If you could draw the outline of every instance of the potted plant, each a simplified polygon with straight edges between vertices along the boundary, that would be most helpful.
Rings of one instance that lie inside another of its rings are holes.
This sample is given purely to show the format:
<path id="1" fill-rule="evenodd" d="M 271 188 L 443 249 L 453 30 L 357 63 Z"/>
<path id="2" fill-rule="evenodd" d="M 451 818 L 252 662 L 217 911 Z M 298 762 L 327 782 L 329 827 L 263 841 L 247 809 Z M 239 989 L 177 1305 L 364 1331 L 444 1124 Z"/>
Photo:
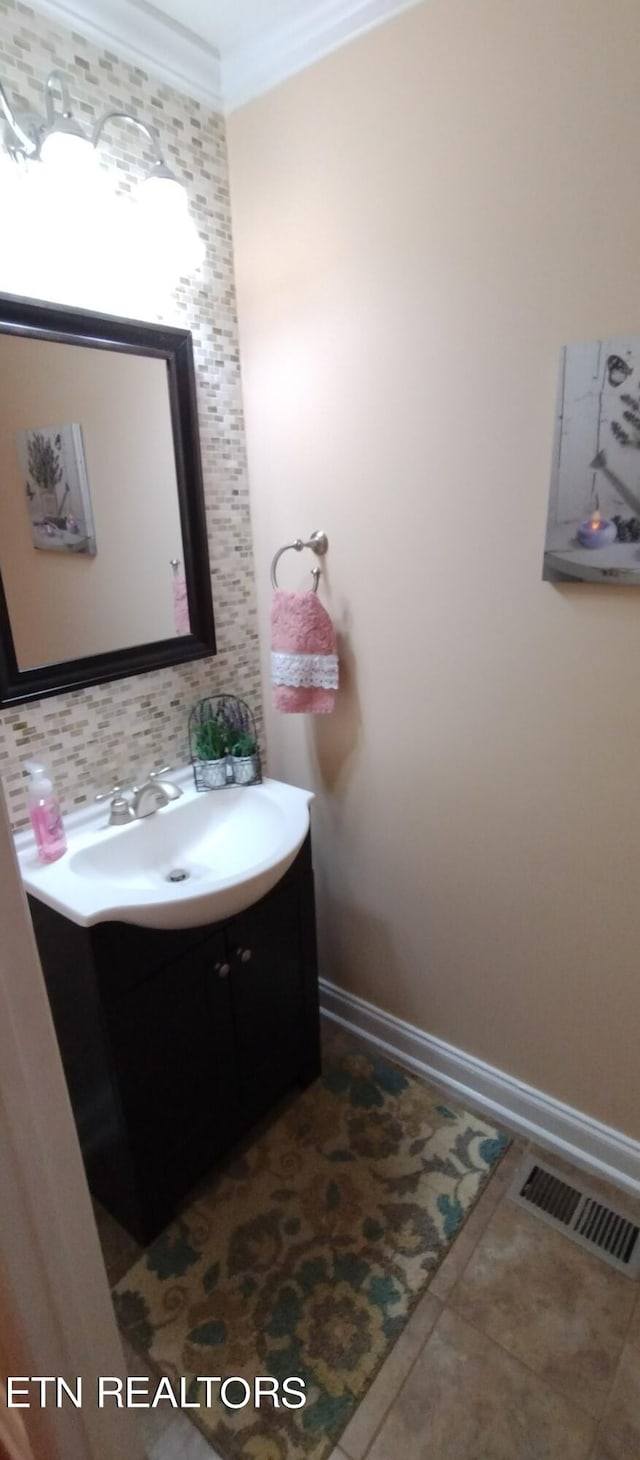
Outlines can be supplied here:
<path id="1" fill-rule="evenodd" d="M 219 788 L 226 785 L 228 767 L 227 758 L 228 752 L 229 726 L 222 715 L 209 713 L 195 728 L 194 747 L 197 758 L 200 763 L 200 776 L 205 787 L 212 789 Z"/>
<path id="2" fill-rule="evenodd" d="M 249 728 L 243 728 L 235 733 L 230 742 L 230 750 L 232 761 L 234 783 L 242 785 L 250 784 L 258 778 L 258 766 L 257 745 L 254 733 Z"/>
<path id="3" fill-rule="evenodd" d="M 230 699 L 224 702 L 222 707 L 228 729 L 228 748 L 230 753 L 234 784 L 246 785 L 260 779 L 258 757 L 258 749 L 253 721 L 247 706 L 242 701 Z"/>

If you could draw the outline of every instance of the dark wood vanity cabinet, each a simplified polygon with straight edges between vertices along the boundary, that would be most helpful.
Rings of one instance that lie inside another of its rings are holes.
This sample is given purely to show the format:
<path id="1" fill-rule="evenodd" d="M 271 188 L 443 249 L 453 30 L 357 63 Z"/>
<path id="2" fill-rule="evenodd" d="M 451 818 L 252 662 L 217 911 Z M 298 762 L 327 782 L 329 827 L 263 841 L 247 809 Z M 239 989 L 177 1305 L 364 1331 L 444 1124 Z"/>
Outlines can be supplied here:
<path id="1" fill-rule="evenodd" d="M 148 1243 L 179 1210 L 194 1183 L 292 1086 L 309 1084 L 320 1072 L 319 1026 L 314 901 L 309 837 L 288 873 L 264 899 L 227 922 L 183 931 L 156 931 L 111 921 L 85 930 L 30 897 L 29 902 L 90 1187 L 96 1198 L 141 1242 Z"/>

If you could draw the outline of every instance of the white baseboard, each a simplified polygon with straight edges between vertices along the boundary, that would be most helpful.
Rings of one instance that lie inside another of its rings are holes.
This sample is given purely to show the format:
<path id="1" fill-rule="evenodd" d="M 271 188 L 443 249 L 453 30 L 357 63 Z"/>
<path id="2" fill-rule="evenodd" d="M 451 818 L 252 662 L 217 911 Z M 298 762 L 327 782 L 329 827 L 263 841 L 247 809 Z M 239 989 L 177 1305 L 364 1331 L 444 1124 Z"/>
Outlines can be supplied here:
<path id="1" fill-rule="evenodd" d="M 588 1171 L 612 1181 L 636 1196 L 640 1196 L 640 1143 L 610 1127 L 458 1049 L 325 980 L 320 980 L 321 1010 L 332 1020 L 358 1035 L 402 1064 L 452 1093 L 466 1105 L 474 1107 L 509 1130 L 526 1136 Z"/>

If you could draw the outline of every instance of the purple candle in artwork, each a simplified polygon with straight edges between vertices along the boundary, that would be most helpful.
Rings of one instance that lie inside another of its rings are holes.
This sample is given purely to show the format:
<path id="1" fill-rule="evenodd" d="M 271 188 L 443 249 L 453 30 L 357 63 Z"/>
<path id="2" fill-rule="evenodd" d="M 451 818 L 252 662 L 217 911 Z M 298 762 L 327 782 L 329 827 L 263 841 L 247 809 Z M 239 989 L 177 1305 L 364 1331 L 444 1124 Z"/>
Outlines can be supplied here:
<path id="1" fill-rule="evenodd" d="M 582 546 L 593 549 L 610 545 L 617 539 L 617 527 L 613 521 L 602 517 L 596 511 L 591 518 L 581 523 L 577 529 L 577 537 Z"/>

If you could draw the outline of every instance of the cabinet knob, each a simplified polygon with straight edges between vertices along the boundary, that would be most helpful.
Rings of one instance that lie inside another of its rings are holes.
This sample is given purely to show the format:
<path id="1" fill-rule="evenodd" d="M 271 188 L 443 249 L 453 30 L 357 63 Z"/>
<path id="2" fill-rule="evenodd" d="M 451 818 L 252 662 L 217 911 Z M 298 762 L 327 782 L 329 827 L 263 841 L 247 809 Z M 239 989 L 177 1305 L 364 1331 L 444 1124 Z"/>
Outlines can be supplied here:
<path id="1" fill-rule="evenodd" d="M 227 963 L 217 963 L 215 966 L 215 970 L 220 978 L 224 979 L 228 977 L 230 972 L 230 965 Z"/>
<path id="2" fill-rule="evenodd" d="M 235 951 L 237 952 L 237 956 L 244 964 L 250 961 L 252 955 L 250 949 L 243 949 L 239 948 Z"/>

